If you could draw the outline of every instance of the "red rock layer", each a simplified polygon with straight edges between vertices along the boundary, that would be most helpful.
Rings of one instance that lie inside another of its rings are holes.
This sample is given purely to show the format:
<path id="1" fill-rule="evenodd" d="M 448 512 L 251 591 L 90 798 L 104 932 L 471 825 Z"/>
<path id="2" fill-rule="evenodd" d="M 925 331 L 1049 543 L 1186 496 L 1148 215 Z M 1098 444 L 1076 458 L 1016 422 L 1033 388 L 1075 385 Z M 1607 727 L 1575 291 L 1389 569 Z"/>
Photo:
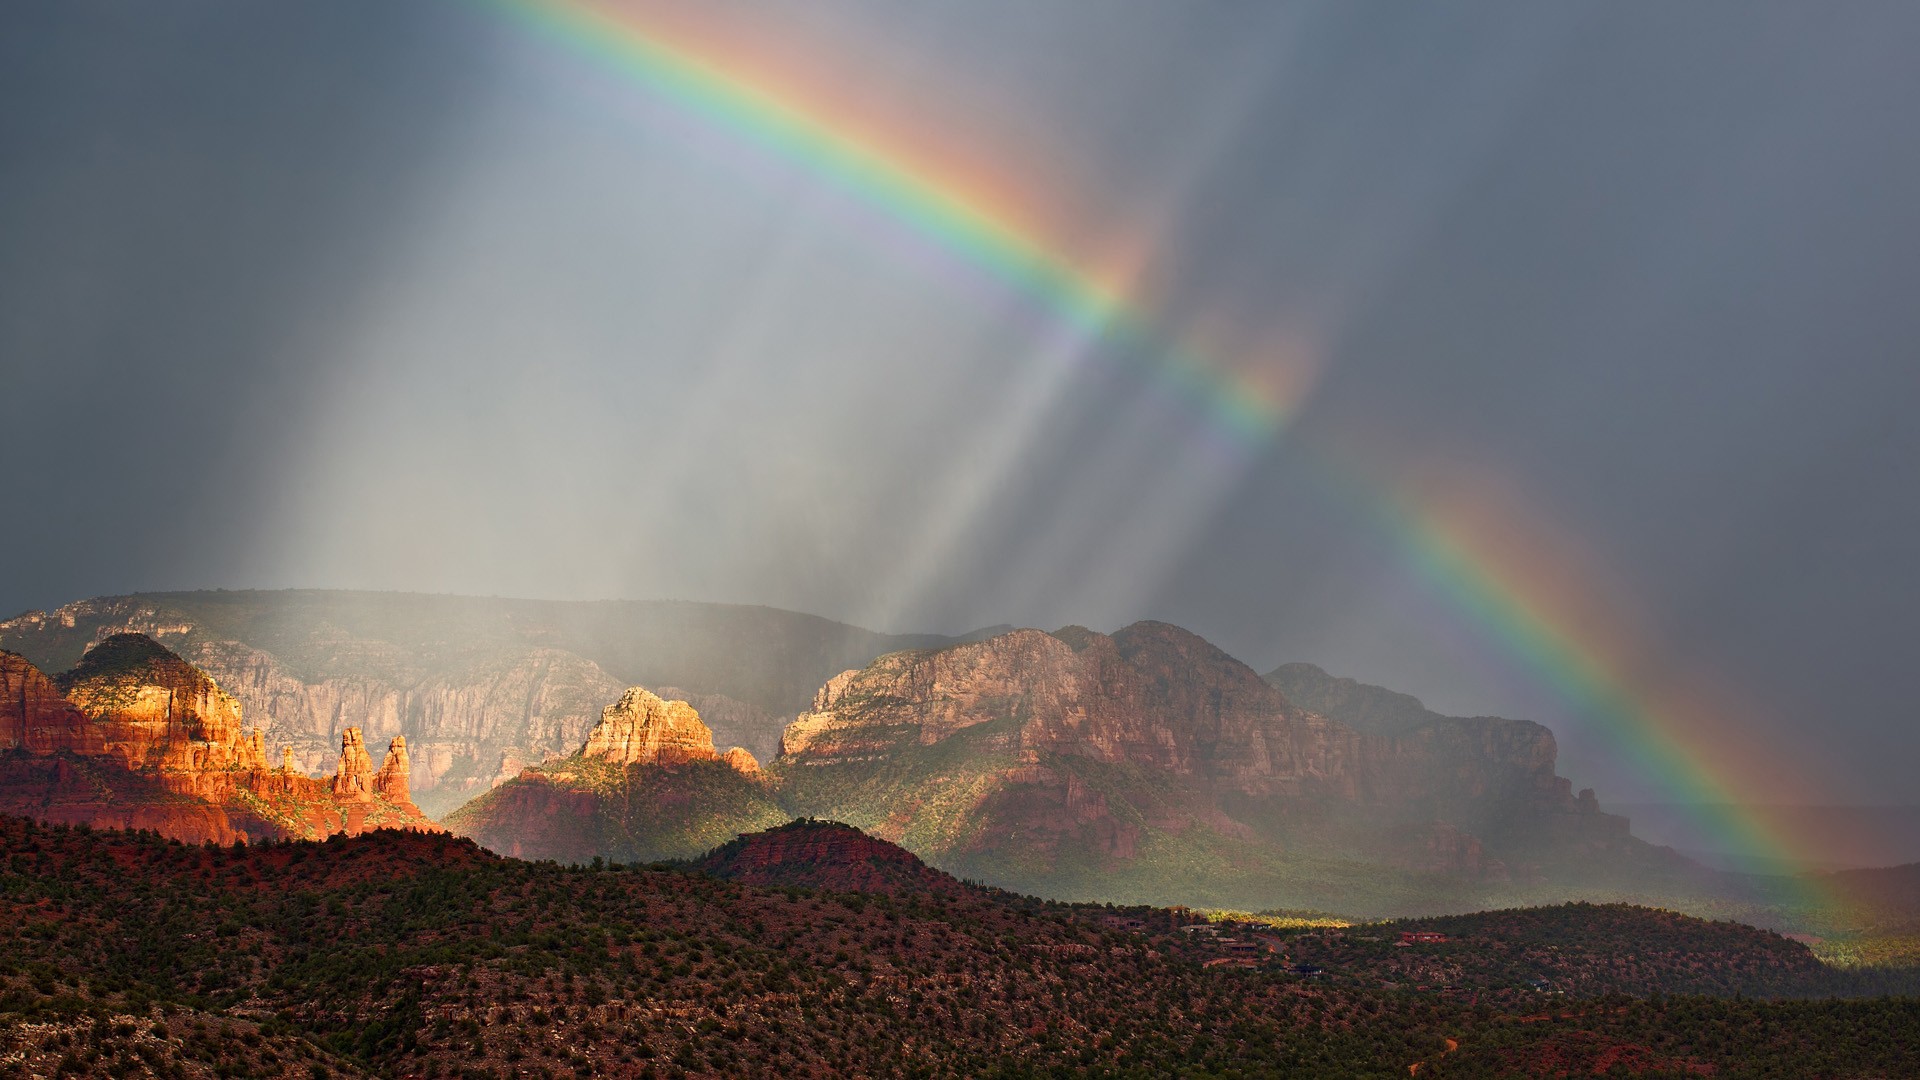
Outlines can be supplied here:
<path id="1" fill-rule="evenodd" d="M 57 685 L 19 654 L 0 649 L 0 750 L 23 749 L 39 755 L 63 751 L 91 755 L 105 754 L 104 732 L 66 698 Z"/>
<path id="2" fill-rule="evenodd" d="M 1488 718 L 1431 725 L 1398 737 L 1366 734 L 1295 706 L 1254 671 L 1192 633 L 1164 623 L 1142 622 L 1107 637 L 1075 626 L 1053 634 L 1028 629 L 938 650 L 894 653 L 830 680 L 783 735 L 779 772 L 803 787 L 816 766 L 855 778 L 966 732 L 974 759 L 989 755 L 1012 763 L 970 790 L 971 811 L 946 814 L 955 843 L 970 829 L 976 843 L 1013 843 L 1043 853 L 1063 836 L 1111 858 L 1132 858 L 1143 826 L 1179 832 L 1193 824 L 1241 841 L 1306 829 L 1324 838 L 1363 826 L 1375 838 L 1385 824 L 1453 823 L 1442 828 L 1407 831 L 1399 860 L 1477 875 L 1504 873 L 1465 830 L 1505 826 L 1504 817 L 1573 818 L 1581 810 L 1554 769 L 1556 750 L 1551 732 L 1537 724 Z M 924 798 L 862 809 L 881 818 L 883 836 L 901 835 L 923 812 Z M 1121 808 L 1099 770 L 1114 766 L 1154 780 Z"/>
<path id="3" fill-rule="evenodd" d="M 382 768 L 375 772 L 358 727 L 343 733 L 340 768 L 332 779 L 312 779 L 297 772 L 291 753 L 283 753 L 281 768 L 270 768 L 262 733 L 242 731 L 239 705 L 210 678 L 143 634 L 118 634 L 97 644 L 72 671 L 50 680 L 17 653 L 0 654 L 0 809 L 56 821 L 128 828 L 153 828 L 182 840 L 227 842 L 249 836 L 321 837 L 387 827 L 439 831 L 409 799 L 409 764 L 404 737 L 393 740 Z"/>

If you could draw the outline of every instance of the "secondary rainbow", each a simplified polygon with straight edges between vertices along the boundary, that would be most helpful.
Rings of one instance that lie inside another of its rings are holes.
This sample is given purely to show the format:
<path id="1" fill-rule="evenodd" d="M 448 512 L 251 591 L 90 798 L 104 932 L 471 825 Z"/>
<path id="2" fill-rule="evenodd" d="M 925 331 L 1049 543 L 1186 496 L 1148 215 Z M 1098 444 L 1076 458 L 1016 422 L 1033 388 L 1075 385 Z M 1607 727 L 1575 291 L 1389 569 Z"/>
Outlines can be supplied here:
<path id="1" fill-rule="evenodd" d="M 729 57 L 669 37 L 615 6 L 583 0 L 483 0 L 525 25 L 618 71 L 680 108 L 824 177 L 1040 302 L 1055 319 L 1107 345 L 1102 354 L 1137 368 L 1156 385 L 1200 411 L 1212 429 L 1245 448 L 1258 448 L 1282 431 L 1295 405 L 1244 372 L 1158 333 L 1144 309 L 993 207 L 992 198 L 846 129 L 829 110 L 778 90 Z M 1608 726 L 1649 771 L 1681 799 L 1730 804 L 1742 801 L 1703 752 L 1687 748 L 1671 729 L 1683 726 L 1635 688 L 1628 666 L 1572 619 L 1539 600 L 1540 590 L 1427 509 L 1357 479 L 1355 473 L 1330 466 L 1326 472 L 1395 541 L 1420 579 L 1481 625 L 1577 709 Z M 1701 823 L 1723 838 L 1797 862 L 1793 845 L 1758 816 L 1704 810 Z"/>

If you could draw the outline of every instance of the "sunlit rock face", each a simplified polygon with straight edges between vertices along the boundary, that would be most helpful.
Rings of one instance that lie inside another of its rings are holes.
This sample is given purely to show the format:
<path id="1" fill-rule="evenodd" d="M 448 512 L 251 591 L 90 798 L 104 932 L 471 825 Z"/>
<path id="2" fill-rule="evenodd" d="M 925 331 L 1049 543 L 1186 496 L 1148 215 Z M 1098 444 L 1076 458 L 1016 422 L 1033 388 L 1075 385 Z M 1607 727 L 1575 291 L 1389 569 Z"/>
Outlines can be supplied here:
<path id="1" fill-rule="evenodd" d="M 0 750 L 22 749 L 39 755 L 63 751 L 95 755 L 106 753 L 105 733 L 67 699 L 55 682 L 17 653 L 0 651 Z"/>
<path id="2" fill-rule="evenodd" d="M 360 726 L 371 752 L 400 733 L 407 737 L 412 795 L 428 813 L 443 814 L 525 769 L 578 751 L 605 707 L 631 685 L 644 685 L 666 700 L 685 700 L 699 712 L 718 747 L 743 746 L 764 763 L 777 752 L 780 730 L 829 675 L 895 649 L 941 643 L 941 639 L 884 635 L 805 615 L 762 608 L 670 602 L 568 603 L 464 597 L 292 590 L 175 593 L 93 598 L 0 621 L 0 647 L 22 653 L 47 673 L 73 666 L 87 647 L 120 632 L 142 632 L 205 672 L 242 704 L 248 721 L 276 748 L 289 748 L 304 773 L 332 773 L 343 727 Z"/>
<path id="3" fill-rule="evenodd" d="M 339 765 L 333 780 L 333 793 L 338 797 L 369 801 L 373 795 L 374 768 L 360 729 L 356 727 L 349 727 L 343 733 Z"/>
<path id="4" fill-rule="evenodd" d="M 405 736 L 395 736 L 391 741 L 385 758 L 373 782 L 374 791 L 398 802 L 410 802 L 409 783 L 411 768 Z"/>
<path id="5" fill-rule="evenodd" d="M 263 733 L 243 730 L 239 703 L 206 674 L 143 634 L 113 634 L 90 649 L 73 669 L 51 680 L 17 654 L 0 654 L 0 811 L 102 827 L 151 828 L 181 840 L 222 842 L 276 836 L 313 838 L 385 827 L 438 830 L 410 800 L 405 739 L 396 738 L 380 771 L 374 771 L 358 728 L 347 729 L 337 773 L 324 781 L 299 774 L 292 754 L 283 750 L 281 768 L 270 768 Z"/>
<path id="6" fill-rule="evenodd" d="M 530 767 L 455 811 L 445 819 L 450 829 L 499 853 L 526 858 L 580 861 L 599 855 L 620 860 L 692 857 L 744 833 L 782 823 L 792 817 L 779 807 L 755 757 L 741 746 L 718 753 L 709 728 L 688 702 L 665 699 L 642 687 L 632 687 L 605 709 L 578 753 Z"/>
<path id="7" fill-rule="evenodd" d="M 353 717 L 369 739 L 408 732 L 414 785 L 445 796 L 438 801 L 450 806 L 533 763 L 580 746 L 601 706 L 621 691 L 621 684 L 591 663 L 559 650 L 535 648 L 513 657 L 482 657 L 456 671 L 428 673 L 400 650 L 355 641 L 350 647 L 365 656 L 336 660 L 358 666 L 365 674 L 302 677 L 265 651 L 234 642 L 203 643 L 190 653 L 261 714 L 275 717 L 274 736 L 296 746 L 309 762 L 329 756 L 341 717 Z"/>
<path id="8" fill-rule="evenodd" d="M 933 746 L 970 727 L 1001 721 L 997 737 L 1026 766 L 1039 766 L 1044 755 L 1062 754 L 1104 763 L 1137 765 L 1252 795 L 1318 790 L 1356 798 L 1373 782 L 1368 748 L 1359 733 L 1294 707 L 1250 670 L 1195 635 L 1167 624 L 1141 622 L 1111 637 L 1072 627 L 1055 634 L 1026 629 L 945 650 L 893 654 L 834 678 L 817 694 L 813 710 L 797 718 L 783 734 L 782 753 L 790 763 L 812 765 L 884 759 L 906 745 Z"/>
<path id="9" fill-rule="evenodd" d="M 106 753 L 129 770 L 153 770 L 173 792 L 219 802 L 233 795 L 236 771 L 266 768 L 264 744 L 257 733 L 242 732 L 240 705 L 208 676 L 143 634 L 113 635 L 87 652 L 78 665 L 55 680 L 70 701 L 89 717 Z"/>
<path id="10" fill-rule="evenodd" d="M 683 701 L 665 701 L 642 687 L 627 688 L 617 702 L 604 708 L 600 721 L 590 733 L 582 752 L 585 757 L 602 759 L 617 765 L 646 764 L 672 765 L 693 761 L 711 761 L 719 758 L 711 733 L 692 707 Z"/>
<path id="11" fill-rule="evenodd" d="M 632 687 L 602 711 L 601 720 L 590 733 L 580 754 L 616 765 L 674 765 L 700 761 L 721 761 L 748 775 L 758 775 L 760 767 L 750 752 L 737 746 L 722 754 L 717 751 L 711 732 L 696 710 L 685 701 L 667 700 L 641 687 Z"/>

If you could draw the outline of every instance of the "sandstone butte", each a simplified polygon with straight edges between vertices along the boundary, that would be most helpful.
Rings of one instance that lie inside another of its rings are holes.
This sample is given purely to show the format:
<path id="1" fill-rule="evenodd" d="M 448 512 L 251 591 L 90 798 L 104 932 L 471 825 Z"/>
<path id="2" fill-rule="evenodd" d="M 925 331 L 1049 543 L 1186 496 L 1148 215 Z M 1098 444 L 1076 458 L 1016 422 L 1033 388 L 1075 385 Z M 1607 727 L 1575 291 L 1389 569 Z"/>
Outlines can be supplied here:
<path id="1" fill-rule="evenodd" d="M 1073 626 L 1051 633 L 1025 629 L 947 648 L 893 653 L 827 681 L 808 710 L 787 726 L 774 767 L 797 805 L 808 810 L 815 774 L 828 797 L 844 790 L 894 791 L 861 811 L 880 837 L 896 840 L 915 827 L 923 856 L 950 859 L 985 837 L 1041 857 L 1064 845 L 1088 845 L 1109 859 L 1132 859 L 1145 826 L 1181 832 L 1194 823 L 1225 836 L 1256 840 L 1275 822 L 1299 821 L 1341 844 L 1334 830 L 1348 823 L 1389 861 L 1411 868 L 1504 879 L 1509 869 L 1480 842 L 1497 835 L 1505 848 L 1616 846 L 1627 843 L 1626 819 L 1600 814 L 1590 793 L 1576 798 L 1555 770 L 1556 748 L 1551 732 L 1537 724 L 1493 718 L 1446 719 L 1389 737 L 1369 735 L 1297 706 L 1245 665 L 1188 631 L 1163 623 L 1141 622 L 1108 636 Z M 928 753 L 961 736 L 971 745 L 966 760 L 994 763 L 990 776 L 957 778 L 947 785 L 970 809 L 936 823 L 926 815 L 952 765 Z M 880 785 L 904 768 L 926 778 L 905 788 Z M 1157 778 L 1131 799 L 1121 778 L 1134 774 Z"/>
<path id="2" fill-rule="evenodd" d="M 631 687 L 614 703 L 604 708 L 599 722 L 589 734 L 580 756 L 600 759 L 616 765 L 671 765 L 715 761 L 722 762 L 751 777 L 760 775 L 760 765 L 749 751 L 736 746 L 721 754 L 714 745 L 713 734 L 690 703 L 678 700 L 668 701 L 641 687 Z"/>
<path id="3" fill-rule="evenodd" d="M 270 766 L 262 732 L 243 730 L 240 705 L 207 675 L 143 634 L 116 634 L 95 644 L 72 670 L 50 679 L 19 654 L 0 650 L 0 811 L 70 824 L 151 830 L 188 842 L 281 838 L 315 839 L 340 832 L 354 834 L 384 827 L 439 831 L 409 799 L 410 764 L 404 737 L 395 737 L 380 768 L 374 769 L 359 728 L 345 729 L 339 768 L 332 779 L 315 779 L 298 772 L 286 752 L 279 767 Z"/>

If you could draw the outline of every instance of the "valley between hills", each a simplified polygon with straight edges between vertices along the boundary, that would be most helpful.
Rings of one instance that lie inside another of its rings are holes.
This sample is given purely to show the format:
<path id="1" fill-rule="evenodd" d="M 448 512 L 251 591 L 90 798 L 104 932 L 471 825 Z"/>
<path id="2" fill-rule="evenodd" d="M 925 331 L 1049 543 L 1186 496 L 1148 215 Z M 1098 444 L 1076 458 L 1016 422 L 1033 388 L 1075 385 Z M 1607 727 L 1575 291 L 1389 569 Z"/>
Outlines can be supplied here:
<path id="1" fill-rule="evenodd" d="M 1920 867 L 1793 878 L 1720 872 L 1651 844 L 1557 773 L 1553 733 L 1530 721 L 1435 715 L 1413 698 L 1292 663 L 1262 676 L 1188 630 L 1147 621 L 1112 632 L 994 628 L 964 637 L 890 636 L 774 609 L 679 603 L 574 604 L 433 596 L 294 591 L 150 594 L 89 600 L 0 622 L 0 894 L 16 927 L 0 954 L 0 1075 L 1192 1075 L 1588 1075 L 1870 1076 L 1920 1073 L 1913 996 L 1920 988 Z"/>

